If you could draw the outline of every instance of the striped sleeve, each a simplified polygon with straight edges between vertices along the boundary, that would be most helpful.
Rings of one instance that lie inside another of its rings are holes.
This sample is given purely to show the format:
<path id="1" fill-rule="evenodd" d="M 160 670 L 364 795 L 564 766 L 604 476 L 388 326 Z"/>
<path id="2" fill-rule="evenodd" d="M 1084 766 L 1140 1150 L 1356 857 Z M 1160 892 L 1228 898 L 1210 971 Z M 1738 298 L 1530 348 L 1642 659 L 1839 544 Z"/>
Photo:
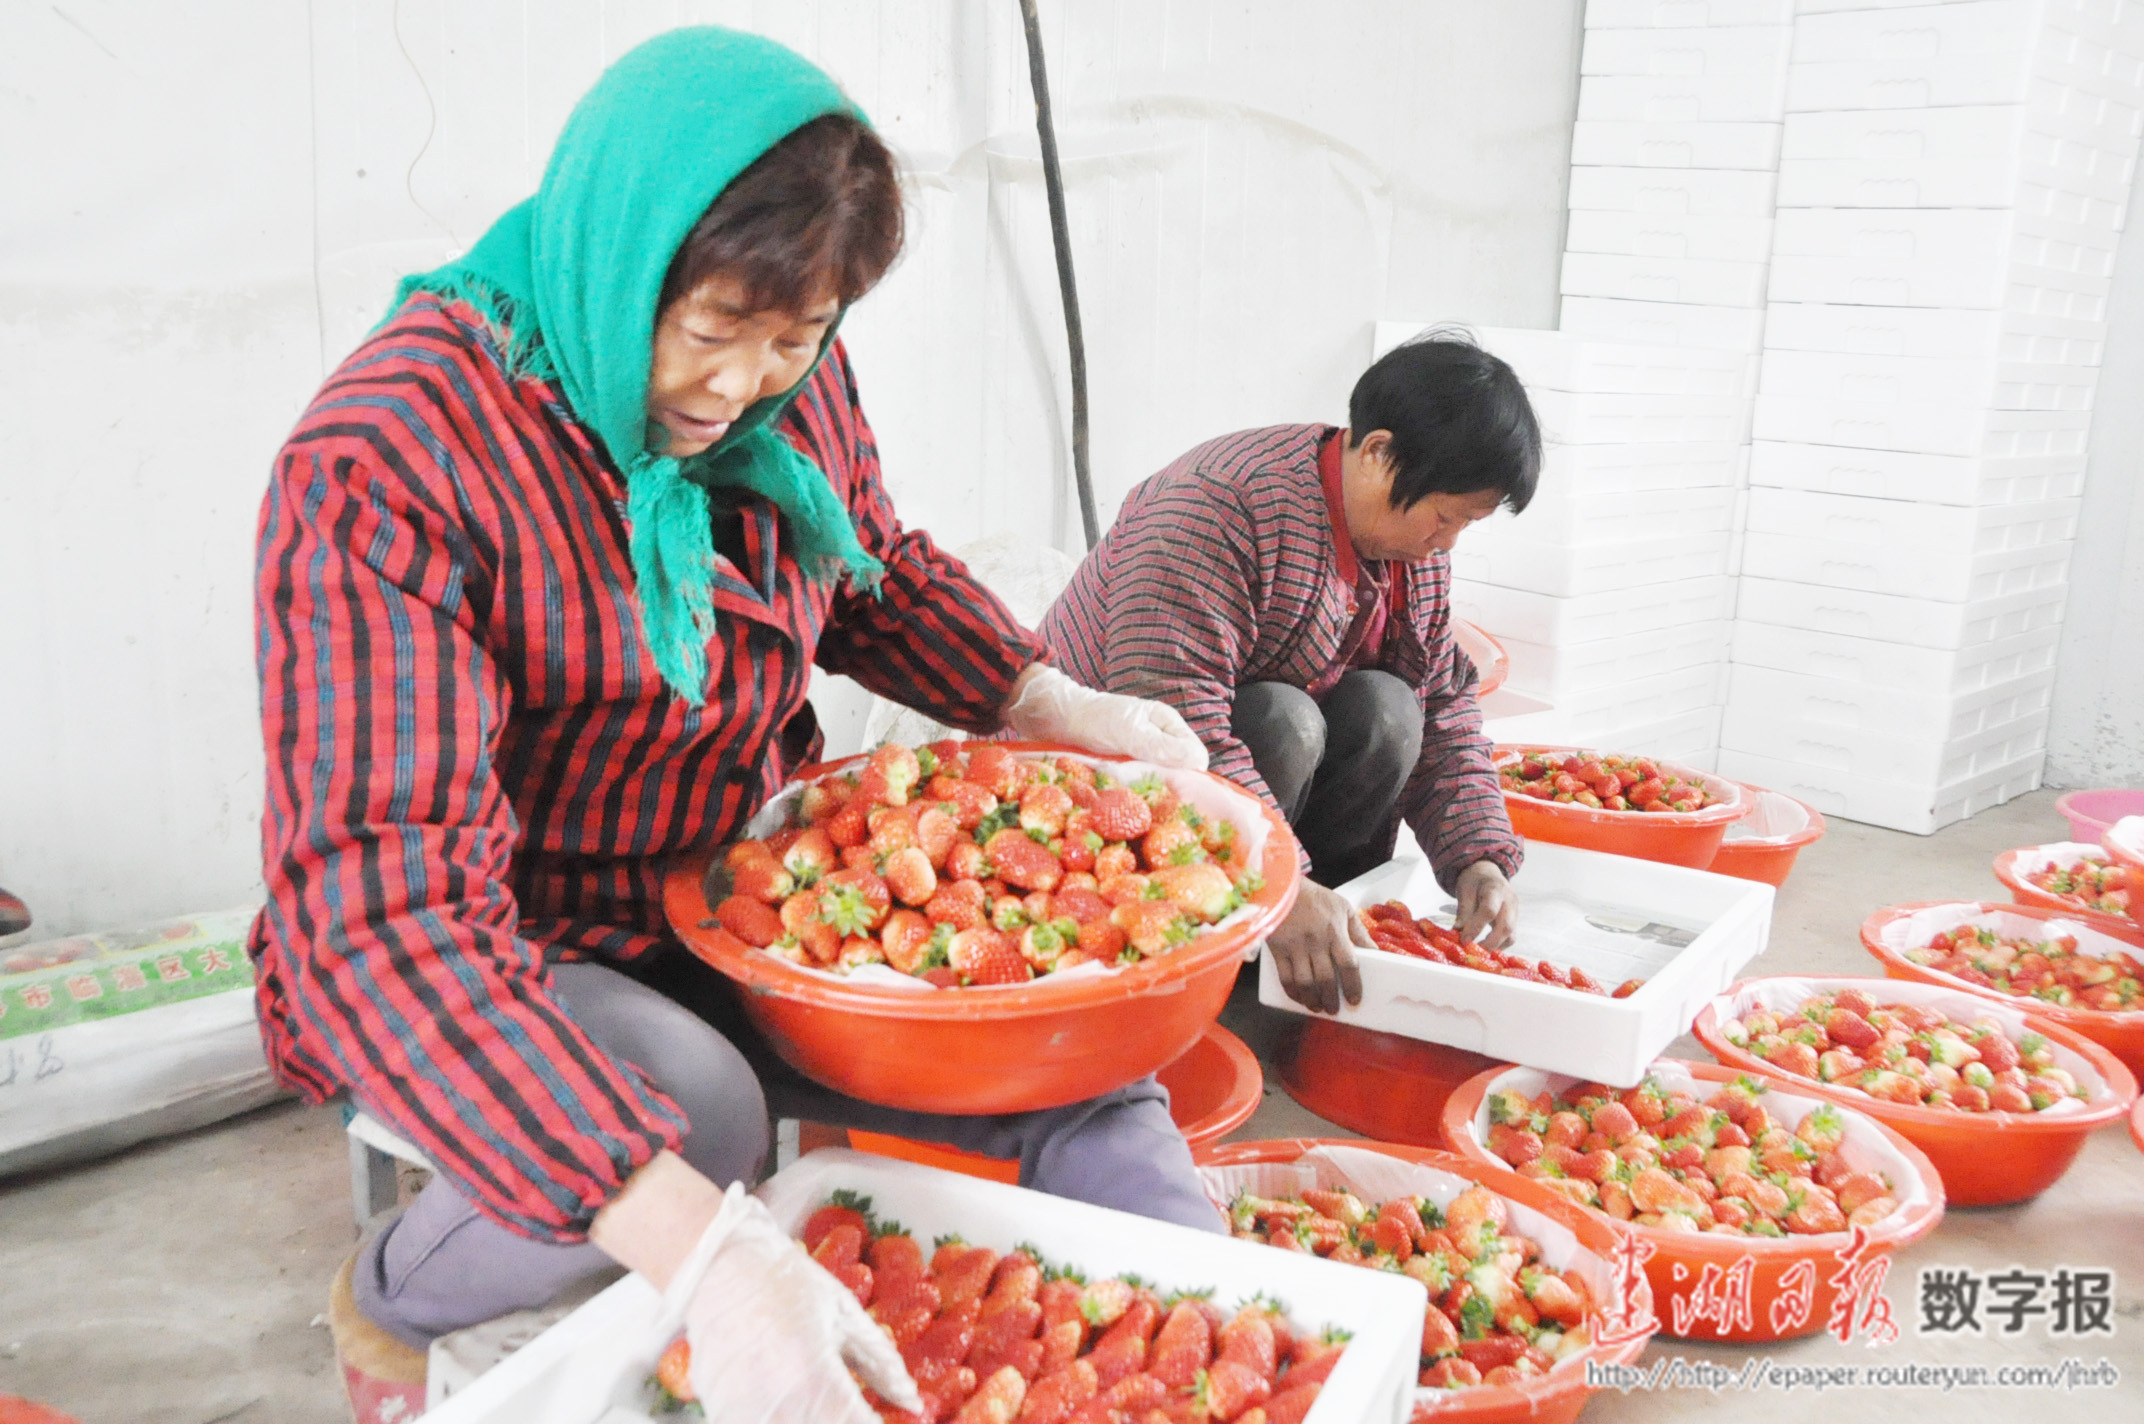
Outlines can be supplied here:
<path id="1" fill-rule="evenodd" d="M 839 381 L 817 380 L 798 404 L 798 414 L 821 449 L 835 451 L 848 476 L 847 499 L 862 546 L 884 564 L 887 572 L 877 596 L 850 586 L 836 598 L 815 659 L 823 669 L 851 677 L 871 691 L 961 730 L 985 734 L 1000 729 L 1002 708 L 1022 670 L 1044 657 L 1044 645 L 957 559 L 939 549 L 926 532 L 903 528 L 884 487 L 878 457 L 845 354 L 838 346 L 829 361 L 838 364 Z"/>
<path id="2" fill-rule="evenodd" d="M 1414 569 L 1410 605 L 1429 656 L 1429 672 L 1416 689 L 1424 711 L 1423 741 L 1417 764 L 1399 798 L 1400 814 L 1414 832 L 1442 887 L 1453 892 L 1459 873 L 1480 860 L 1490 860 L 1508 876 L 1516 873 L 1523 858 L 1523 845 L 1511 827 L 1494 764 L 1492 744 L 1484 734 L 1476 669 L 1458 645 L 1450 625 L 1448 559 L 1441 558 Z"/>
<path id="3" fill-rule="evenodd" d="M 517 936 L 518 904 L 507 882 L 518 826 L 494 767 L 514 691 L 477 632 L 494 615 L 480 557 L 458 511 L 432 496 L 421 473 L 453 462 L 454 419 L 393 418 L 343 417 L 337 435 L 297 436 L 285 450 L 262 509 L 257 566 L 257 631 L 268 788 L 263 851 L 269 903 L 255 934 L 273 992 L 261 998 L 271 1044 L 306 1042 L 317 1087 L 336 1082 L 419 1147 L 487 1216 L 541 1240 L 574 1240 L 637 1166 L 683 1136 L 681 1111 L 595 1045 L 547 993 L 541 948 Z"/>

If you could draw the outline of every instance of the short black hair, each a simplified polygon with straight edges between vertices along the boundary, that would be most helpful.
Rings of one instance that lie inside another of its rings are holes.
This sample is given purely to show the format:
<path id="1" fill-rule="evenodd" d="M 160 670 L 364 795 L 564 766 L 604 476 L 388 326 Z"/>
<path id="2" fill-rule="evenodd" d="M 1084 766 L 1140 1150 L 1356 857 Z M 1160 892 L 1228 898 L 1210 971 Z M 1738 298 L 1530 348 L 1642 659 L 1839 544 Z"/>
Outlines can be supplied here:
<path id="1" fill-rule="evenodd" d="M 1440 326 L 1416 336 L 1378 358 L 1358 380 L 1349 399 L 1350 446 L 1358 446 L 1371 431 L 1388 431 L 1395 470 L 1389 498 L 1392 508 L 1409 509 L 1430 493 L 1470 494 L 1494 488 L 1511 511 L 1522 512 L 1534 495 L 1543 452 L 1539 427 L 1526 392 L 1509 364 L 1481 348 L 1466 329 Z"/>

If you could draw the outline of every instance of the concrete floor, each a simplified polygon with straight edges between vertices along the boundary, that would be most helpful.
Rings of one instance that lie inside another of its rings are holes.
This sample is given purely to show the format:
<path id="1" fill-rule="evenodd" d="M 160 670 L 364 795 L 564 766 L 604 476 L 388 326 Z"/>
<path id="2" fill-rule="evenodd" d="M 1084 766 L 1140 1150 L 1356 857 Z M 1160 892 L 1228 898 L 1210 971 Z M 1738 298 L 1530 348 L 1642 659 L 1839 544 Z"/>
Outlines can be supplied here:
<path id="1" fill-rule="evenodd" d="M 50 1401 L 90 1424 L 336 1424 L 345 1418 L 321 1313 L 331 1272 L 353 1243 L 344 1140 L 334 1113 L 285 1105 L 75 1170 L 0 1185 L 0 1390 Z M 2144 1159 L 2118 1129 L 2097 1134 L 2066 1179 L 2036 1201 L 2014 1208 L 1953 1211 L 1935 1234 L 1897 1260 L 1887 1289 L 1905 1338 L 1886 1349 L 1841 1345 L 1827 1335 L 1758 1351 L 1660 1343 L 1645 1358 L 1713 1362 L 1736 1371 L 1756 1352 L 1781 1365 L 1999 1365 L 2111 1360 L 2126 1376 L 2121 1387 L 2072 1393 L 1987 1390 L 1947 1395 L 1876 1389 L 1712 1393 L 1699 1387 L 1598 1394 L 1585 1410 L 1589 1424 L 1681 1420 L 1722 1405 L 1734 1420 L 1799 1420 L 1816 1410 L 1838 1420 L 1998 1420 L 2029 1412 L 2037 1422 L 2144 1419 Z M 2001 898 L 1987 866 L 1999 849 L 2066 836 L 2048 793 L 2038 793 L 1924 839 L 1834 821 L 1829 836 L 1806 852 L 1779 901 L 1771 949 L 1749 972 L 1867 972 L 1857 928 L 1866 913 L 1888 902 L 1951 896 Z M 2015 1264 L 2046 1273 L 2062 1265 L 2111 1269 L 2116 1275 L 2114 1335 L 2079 1341 L 2053 1340 L 2040 1325 L 2007 1342 L 1915 1338 L 1914 1278 L 1925 1264 L 1993 1270 Z M 1347 1135 L 1302 1110 L 1275 1087 L 1240 1136 Z M 1671 1052 L 1703 1059 L 1702 1049 L 1686 1038 Z"/>

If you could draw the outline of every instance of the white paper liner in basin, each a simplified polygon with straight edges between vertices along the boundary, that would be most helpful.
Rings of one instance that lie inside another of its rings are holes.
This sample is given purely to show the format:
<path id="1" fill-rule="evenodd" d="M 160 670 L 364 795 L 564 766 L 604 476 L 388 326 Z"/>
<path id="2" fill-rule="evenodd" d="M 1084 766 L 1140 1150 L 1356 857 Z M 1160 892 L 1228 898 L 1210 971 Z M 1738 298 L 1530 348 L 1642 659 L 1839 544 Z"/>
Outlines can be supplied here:
<path id="1" fill-rule="evenodd" d="M 2026 1022 L 2030 1011 L 1961 990 L 1907 981 L 1779 976 L 1752 981 L 1740 990 L 1713 1000 L 1723 1032 L 1727 1021 L 1761 1010 L 1787 1016 L 1808 998 L 1849 988 L 1862 989 L 1877 1000 L 1879 1007 L 1901 1004 L 1940 1009 L 1955 1019 L 1968 1024 L 1982 1017 L 1994 1019 L 2014 1044 L 2031 1031 Z M 2081 1114 L 2112 1097 L 2107 1083 L 2087 1058 L 2053 1039 L 2048 1040 L 2058 1066 L 2069 1072 L 2088 1096 L 2083 1100 L 2066 1097 L 2042 1111 L 2030 1113 L 1959 1113 L 1956 1120 L 2001 1130 L 2013 1119 L 2031 1121 Z"/>
<path id="2" fill-rule="evenodd" d="M 2057 915 L 2044 919 L 2000 908 L 1984 909 L 1974 902 L 1949 902 L 1929 906 L 1895 918 L 1880 927 L 1877 938 L 1883 947 L 1904 958 L 1909 951 L 1926 948 L 1936 936 L 1969 926 L 1989 928 L 1999 935 L 2044 942 L 2065 937 L 2075 938 L 2078 953 L 2100 958 L 2117 953 L 2136 954 L 2136 946 L 2077 921 Z"/>
<path id="3" fill-rule="evenodd" d="M 1812 824 L 1810 809 L 1794 798 L 1774 791 L 1746 788 L 1754 792 L 1751 811 L 1728 827 L 1723 840 L 1741 845 L 1782 844 L 1807 832 Z"/>
<path id="4" fill-rule="evenodd" d="M 1822 1105 L 1837 1109 L 1845 1125 L 1840 1152 L 1857 1170 L 1876 1171 L 1890 1183 L 1897 1209 L 1869 1228 L 1871 1237 L 1882 1239 L 1894 1234 L 1915 1210 L 1933 1202 L 1918 1168 L 1896 1148 L 1881 1125 L 1858 1110 L 1786 1088 L 1768 1088 L 1758 1101 L 1776 1121 L 1792 1132 L 1809 1112 Z M 1473 1125 L 1474 1139 L 1486 1149 L 1490 1120 L 1490 1106 L 1497 1091 L 1514 1088 L 1530 1098 L 1545 1089 L 1558 1098 L 1581 1082 L 1576 1078 L 1529 1068 L 1515 1068 L 1495 1077 L 1478 1108 Z M 1705 1102 L 1725 1085 L 1695 1077 L 1681 1062 L 1663 1060 L 1652 1065 L 1648 1075 L 1664 1089 L 1688 1093 Z M 1846 1232 L 1776 1238 L 1745 1236 L 1750 1248 L 1760 1251 L 1844 1238 Z"/>
<path id="5" fill-rule="evenodd" d="M 2102 837 L 2102 846 L 2110 853 L 2130 863 L 2144 863 L 2144 815 L 2125 816 L 2111 825 Z"/>
<path id="6" fill-rule="evenodd" d="M 1063 755 L 1104 769 L 1121 783 L 1152 775 L 1160 779 L 1203 816 L 1233 823 L 1250 865 L 1262 865 L 1269 833 L 1262 802 L 1210 776 L 1133 761 L 1117 761 L 1068 753 L 1050 753 L 1051 757 Z M 924 993 L 938 992 L 938 985 L 882 965 L 866 965 L 844 975 L 809 965 L 794 965 L 798 970 L 836 983 Z M 793 807 L 809 783 L 796 781 L 776 795 L 746 824 L 745 839 L 763 839 L 791 825 Z M 1049 982 L 1065 982 L 1120 973 L 1130 967 L 1091 962 L 1045 976 Z M 1257 906 L 1245 905 L 1199 933 L 1222 931 L 1257 913 Z M 1034 980 L 1018 984 L 962 987 L 962 994 L 988 993 L 1000 989 L 1032 987 Z M 1255 957 L 1258 944 L 1246 947 L 1245 959 Z"/>
<path id="7" fill-rule="evenodd" d="M 1364 1148 L 1322 1145 L 1310 1149 L 1293 1162 L 1265 1162 L 1199 1167 L 1198 1171 L 1211 1201 L 1225 1213 L 1236 1196 L 1244 1191 L 1268 1198 L 1294 1197 L 1306 1189 L 1347 1190 L 1371 1205 L 1419 1194 L 1443 1209 L 1477 1181 L 1473 1178 Z M 1614 1284 L 1610 1266 L 1580 1244 L 1569 1228 L 1529 1206 L 1506 1198 L 1510 1225 L 1516 1233 L 1529 1237 L 1540 1247 L 1542 1260 L 1557 1271 L 1573 1271 L 1584 1280 L 1595 1302 L 1613 1301 Z M 1447 1404 L 1463 1399 L 1469 1391 L 1423 1386 L 1416 1391 L 1417 1404 Z M 1586 1349 L 1559 1359 L 1543 1380 L 1582 1371 Z"/>

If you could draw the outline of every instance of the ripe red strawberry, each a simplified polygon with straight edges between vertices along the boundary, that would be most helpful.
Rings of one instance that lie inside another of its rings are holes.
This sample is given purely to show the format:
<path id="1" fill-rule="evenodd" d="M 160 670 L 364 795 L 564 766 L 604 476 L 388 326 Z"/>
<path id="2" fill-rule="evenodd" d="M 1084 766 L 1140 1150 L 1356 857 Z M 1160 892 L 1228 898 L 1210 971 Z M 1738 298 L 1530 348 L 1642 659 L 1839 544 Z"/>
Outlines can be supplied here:
<path id="1" fill-rule="evenodd" d="M 1216 1359 L 1229 1361 L 1248 1368 L 1270 1383 L 1278 1373 L 1279 1350 L 1272 1317 L 1263 1306 L 1253 1302 L 1242 1307 L 1215 1335 Z"/>
<path id="2" fill-rule="evenodd" d="M 1093 889 L 1062 887 L 1050 897 L 1048 919 L 1068 919 L 1078 925 L 1094 919 L 1106 919 L 1112 905 Z"/>
<path id="3" fill-rule="evenodd" d="M 868 935 L 883 923 L 891 908 L 891 893 L 885 881 L 869 871 L 845 869 L 826 876 L 817 892 L 820 898 L 820 917 L 843 935 Z"/>
<path id="4" fill-rule="evenodd" d="M 870 755 L 865 773 L 877 771 L 887 787 L 899 795 L 882 798 L 885 804 L 895 805 L 904 804 L 909 791 L 917 785 L 921 777 L 920 764 L 915 752 L 907 747 L 889 743 L 876 748 Z"/>
<path id="5" fill-rule="evenodd" d="M 1008 1362 L 1008 1356 L 1013 1346 L 1023 1342 L 1034 1342 L 1041 1323 L 1041 1307 L 1032 1299 L 1011 1301 L 992 1311 L 986 1299 L 966 1362 L 985 1374 Z"/>
<path id="6" fill-rule="evenodd" d="M 1127 789 L 1119 787 L 1099 792 L 1088 814 L 1092 821 L 1093 829 L 1107 841 L 1129 842 L 1146 835 L 1153 827 L 1152 809 L 1144 799 Z"/>
<path id="7" fill-rule="evenodd" d="M 1112 908 L 1147 901 L 1150 882 L 1149 877 L 1141 873 L 1132 872 L 1101 878 L 1096 891 Z"/>
<path id="8" fill-rule="evenodd" d="M 1021 1424 L 1064 1424 L 1080 1406 L 1095 1398 L 1101 1389 L 1094 1366 L 1086 1360 L 1073 1360 L 1054 1371 L 1044 1374 L 1030 1390 L 1020 1416 Z"/>
<path id="9" fill-rule="evenodd" d="M 883 878 L 894 899 L 907 906 L 926 905 L 937 888 L 937 877 L 926 852 L 919 846 L 910 845 L 887 856 L 882 867 Z"/>
<path id="10" fill-rule="evenodd" d="M 867 814 L 868 846 L 875 856 L 883 857 L 915 844 L 915 809 L 907 806 L 875 808 Z"/>
<path id="11" fill-rule="evenodd" d="M 1001 800 L 1015 797 L 1024 781 L 1012 752 L 998 743 L 982 743 L 969 753 L 967 779 L 982 786 Z"/>
<path id="12" fill-rule="evenodd" d="M 1155 825 L 1140 842 L 1141 857 L 1148 869 L 1157 869 L 1165 866 L 1190 864 L 1207 858 L 1197 832 L 1179 818 L 1165 820 L 1158 819 Z"/>
<path id="13" fill-rule="evenodd" d="M 1077 1358 L 1086 1341 L 1086 1326 L 1084 1321 L 1076 1316 L 1051 1323 L 1046 1323 L 1040 1338 L 1043 1345 L 1042 1361 L 1037 1373 L 1046 1375 L 1059 1369 Z"/>
<path id="14" fill-rule="evenodd" d="M 977 1379 L 974 1371 L 966 1366 L 930 1365 L 928 1378 L 911 1370 L 924 1406 L 920 1419 L 930 1424 L 936 1424 L 951 1419 L 962 1403 L 973 1395 L 977 1387 Z"/>
<path id="15" fill-rule="evenodd" d="M 861 1262 L 866 1229 L 862 1222 L 839 1219 L 826 1226 L 821 1233 L 818 1243 L 810 1248 L 811 1257 L 829 1270 Z"/>
<path id="16" fill-rule="evenodd" d="M 810 890 L 794 895 L 784 902 L 780 911 L 780 920 L 788 936 L 794 937 L 816 963 L 832 963 L 839 955 L 842 935 L 821 916 L 820 891 Z"/>
<path id="17" fill-rule="evenodd" d="M 1019 830 L 1007 828 L 994 833 L 984 847 L 986 859 L 998 878 L 1023 891 L 1048 891 L 1054 889 L 1063 873 L 1061 864 L 1050 851 Z"/>
<path id="18" fill-rule="evenodd" d="M 800 888 L 807 888 L 834 869 L 837 863 L 838 849 L 824 830 L 815 826 L 800 832 L 783 854 L 782 862 Z"/>
<path id="19" fill-rule="evenodd" d="M 853 1293 L 860 1304 L 868 1307 L 872 1302 L 875 1283 L 874 1274 L 869 1267 L 859 1261 L 847 1263 L 833 1269 L 832 1273 Z"/>
<path id="20" fill-rule="evenodd" d="M 847 849 L 864 845 L 868 839 L 867 816 L 872 804 L 866 799 L 858 795 L 850 799 L 825 822 L 825 829 L 829 838 L 838 849 Z"/>
<path id="21" fill-rule="evenodd" d="M 913 1342 L 902 1351 L 904 1361 L 919 1384 L 927 1377 L 936 1379 L 963 1362 L 972 1343 L 974 1331 L 974 1301 L 969 1301 L 970 1310 L 948 1308 Z"/>
<path id="22" fill-rule="evenodd" d="M 948 963 L 971 984 L 986 985 L 1021 983 L 1033 978 L 1035 973 L 1015 942 L 995 929 L 982 928 L 955 932 L 948 947 Z"/>
<path id="23" fill-rule="evenodd" d="M 837 1227 L 848 1226 L 855 1232 L 855 1249 L 847 1259 L 861 1259 L 863 1242 L 867 1239 L 870 1228 L 869 1218 L 864 1214 L 870 1209 L 869 1199 L 857 1197 L 853 1193 L 842 1191 L 833 1194 L 828 1203 L 817 1209 L 806 1220 L 798 1236 L 808 1251 L 815 1253 Z"/>
<path id="24" fill-rule="evenodd" d="M 998 807 L 998 797 L 986 787 L 972 780 L 940 778 L 932 783 L 929 793 L 933 802 L 951 806 L 954 820 L 960 829 L 972 832 L 983 819 Z"/>
<path id="25" fill-rule="evenodd" d="M 1116 877 L 1137 874 L 1140 868 L 1136 853 L 1131 846 L 1121 843 L 1111 842 L 1098 851 L 1093 872 L 1098 884 L 1105 884 Z"/>
<path id="26" fill-rule="evenodd" d="M 1018 1247 L 1002 1256 L 993 1274 L 990 1287 L 985 1299 L 984 1314 L 989 1314 L 993 1309 L 1022 1300 L 1038 1300 L 1043 1279 L 1043 1271 L 1032 1248 Z"/>
<path id="27" fill-rule="evenodd" d="M 762 853 L 731 865 L 732 893 L 770 905 L 777 905 L 797 889 L 795 877 L 763 847 Z"/>
<path id="28" fill-rule="evenodd" d="M 920 912 L 909 909 L 900 909 L 891 912 L 880 932 L 880 939 L 887 962 L 902 973 L 914 974 L 922 964 L 933 941 L 934 927 Z"/>
<path id="29" fill-rule="evenodd" d="M 1072 952 L 1082 957 L 1080 962 L 1090 961 L 1113 962 L 1128 949 L 1129 942 L 1123 930 L 1106 918 L 1080 923 L 1077 934 L 1077 950 Z M 1072 955 L 1060 956 L 1059 969 L 1073 967 L 1067 961 Z"/>
<path id="30" fill-rule="evenodd" d="M 948 853 L 942 878 L 955 880 L 966 879 L 981 881 L 988 878 L 988 863 L 981 847 L 970 841 L 961 841 L 956 843 Z"/>
<path id="31" fill-rule="evenodd" d="M 1144 1420 L 1145 1411 L 1157 1408 L 1170 1400 L 1170 1387 L 1150 1374 L 1135 1373 L 1110 1385 L 1087 1407 L 1098 1418 Z"/>
<path id="32" fill-rule="evenodd" d="M 974 879 L 957 879 L 941 885 L 924 907 L 925 916 L 934 923 L 948 924 L 957 930 L 972 930 L 985 926 L 987 909 L 983 889 Z"/>
<path id="33" fill-rule="evenodd" d="M 1241 901 L 1225 870 L 1211 862 L 1160 868 L 1151 875 L 1152 883 L 1160 887 L 1166 899 L 1185 914 L 1205 925 L 1215 923 L 1236 908 Z"/>
<path id="34" fill-rule="evenodd" d="M 1313 1383 L 1281 1390 L 1242 1417 L 1246 1424 L 1302 1424 L 1322 1389 L 1322 1384 Z"/>
<path id="35" fill-rule="evenodd" d="M 1027 1380 L 1014 1368 L 1007 1365 L 988 1376 L 955 1416 L 955 1424 L 1012 1424 L 1018 1416 L 1027 1392 Z"/>
<path id="36" fill-rule="evenodd" d="M 890 1231 L 873 1239 L 866 1250 L 866 1259 L 890 1290 L 895 1279 L 906 1279 L 929 1285 L 928 1268 L 920 1247 L 913 1237 L 904 1232 Z M 934 1293 L 932 1300 L 934 1314 L 939 1303 Z"/>
<path id="37" fill-rule="evenodd" d="M 1149 1354 L 1147 1372 L 1174 1388 L 1181 1389 L 1191 1387 L 1197 1376 L 1212 1360 L 1213 1345 L 1212 1328 L 1205 1315 L 1194 1302 L 1184 1301 L 1171 1310 L 1154 1340 Z"/>
<path id="38" fill-rule="evenodd" d="M 1391 1202 L 1381 1208 L 1378 1215 L 1368 1226 L 1367 1233 L 1370 1242 L 1379 1251 L 1392 1256 L 1403 1265 L 1413 1255 L 1415 1230 L 1407 1218 L 1413 1217 L 1415 1224 L 1420 1222 L 1419 1214 L 1402 1202 Z"/>
<path id="39" fill-rule="evenodd" d="M 1209 1417 L 1216 1420 L 1235 1420 L 1246 1411 L 1270 1397 L 1273 1392 L 1272 1382 L 1244 1365 L 1228 1360 L 1219 1360 L 1195 1380 L 1195 1401 L 1205 1408 Z"/>
<path id="40" fill-rule="evenodd" d="M 715 917 L 719 925 L 749 945 L 763 949 L 783 937 L 785 932 L 781 916 L 775 908 L 758 900 L 733 894 L 717 907 Z"/>
<path id="41" fill-rule="evenodd" d="M 948 1256 L 942 1250 L 943 1262 L 935 1255 L 932 1264 L 932 1275 L 941 1292 L 945 1309 L 949 1312 L 972 1300 L 978 1307 L 987 1290 L 999 1259 L 998 1253 L 989 1247 L 964 1247 Z"/>
<path id="42" fill-rule="evenodd" d="M 1064 834 L 1068 818 L 1075 808 L 1070 795 L 1060 786 L 1048 784 L 1035 784 L 1024 789 L 1019 799 L 1019 825 L 1023 831 L 1040 832 L 1045 841 Z"/>
<path id="43" fill-rule="evenodd" d="M 696 1392 L 690 1380 L 690 1347 L 686 1337 L 680 1336 L 665 1349 L 657 1363 L 656 1374 L 658 1384 L 674 1398 L 685 1403 L 696 1402 Z"/>
<path id="44" fill-rule="evenodd" d="M 1167 953 L 1189 940 L 1192 924 L 1171 902 L 1143 900 L 1132 904 L 1120 905 L 1112 913 L 1110 922 L 1124 932 L 1130 948 L 1143 956 L 1157 956 Z"/>
<path id="45" fill-rule="evenodd" d="M 952 849 L 960 840 L 960 828 L 953 812 L 941 803 L 933 803 L 917 809 L 914 827 L 915 843 L 923 849 L 934 870 L 943 868 Z"/>
<path id="46" fill-rule="evenodd" d="M 847 804 L 853 788 L 837 777 L 807 785 L 800 798 L 799 809 L 806 822 L 814 826 L 820 826 Z"/>

